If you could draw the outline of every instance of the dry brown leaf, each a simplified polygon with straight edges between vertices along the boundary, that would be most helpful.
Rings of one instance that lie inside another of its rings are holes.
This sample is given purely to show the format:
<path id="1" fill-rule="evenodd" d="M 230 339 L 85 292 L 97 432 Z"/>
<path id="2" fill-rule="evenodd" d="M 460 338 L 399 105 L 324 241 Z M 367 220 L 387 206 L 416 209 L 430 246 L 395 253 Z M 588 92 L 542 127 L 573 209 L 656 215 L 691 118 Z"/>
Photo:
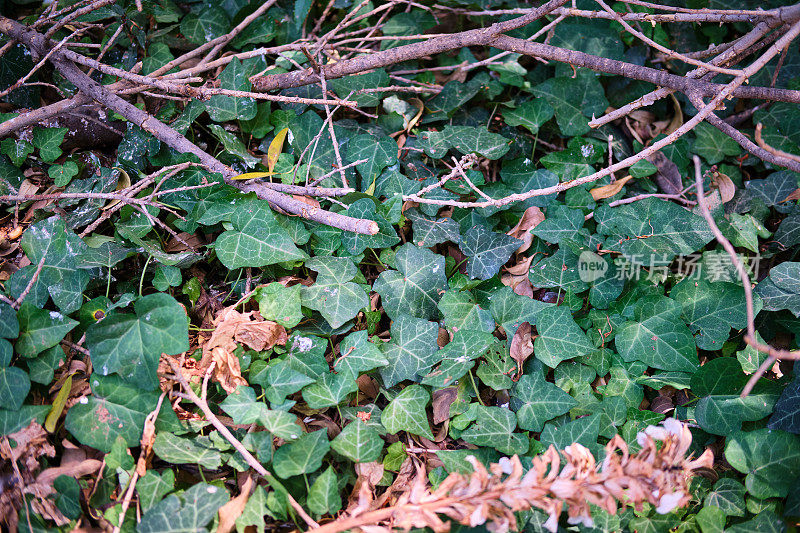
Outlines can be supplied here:
<path id="1" fill-rule="evenodd" d="M 301 195 L 296 195 L 291 195 L 294 199 L 304 203 L 314 208 L 319 209 L 321 204 L 315 199 L 307 196 Z"/>
<path id="2" fill-rule="evenodd" d="M 54 447 L 47 441 L 48 433 L 38 422 L 32 421 L 28 426 L 14 433 L 10 434 L 4 439 L 0 440 L 0 457 L 8 461 L 18 464 L 22 470 L 33 474 L 38 467 L 38 459 L 43 456 L 54 457 L 56 453 Z M 9 441 L 15 443 L 13 448 L 9 445 Z"/>
<path id="3" fill-rule="evenodd" d="M 65 475 L 70 477 L 79 478 L 96 473 L 103 465 L 102 461 L 94 459 L 86 459 L 83 461 L 63 466 L 47 468 L 38 475 L 35 484 L 26 486 L 26 492 L 37 495 L 39 497 L 45 497 L 53 492 L 53 483 L 58 476 Z"/>
<path id="4" fill-rule="evenodd" d="M 356 481 L 350 495 L 347 510 L 351 514 L 359 514 L 365 512 L 371 508 L 375 498 L 374 492 L 375 486 L 379 483 L 383 476 L 384 470 L 383 464 L 379 462 L 370 462 L 368 463 L 356 463 L 354 467 L 357 477 Z"/>
<path id="5" fill-rule="evenodd" d="M 203 345 L 203 356 L 199 366 L 202 371 L 207 370 L 215 362 L 214 377 L 228 393 L 232 392 L 240 385 L 247 385 L 246 380 L 242 377 L 239 361 L 234 352 L 239 342 L 256 351 L 262 351 L 270 348 L 277 344 L 284 345 L 289 338 L 284 327 L 274 322 L 265 320 L 255 311 L 240 314 L 233 306 L 222 310 L 214 320 L 214 331 L 210 339 Z"/>
<path id="6" fill-rule="evenodd" d="M 661 152 L 656 152 L 646 158 L 650 162 L 658 169 L 654 179 L 662 191 L 667 194 L 676 194 L 680 193 L 683 187 L 681 173 L 676 164 L 669 159 Z"/>
<path id="7" fill-rule="evenodd" d="M 796 200 L 800 200 L 800 188 L 799 188 L 797 189 L 796 189 L 791 193 L 783 200 L 779 203 L 783 203 Z"/>
<path id="8" fill-rule="evenodd" d="M 458 394 L 458 390 L 457 387 L 445 387 L 447 388 L 438 389 L 433 392 L 432 398 L 433 420 L 434 424 L 439 424 L 450 418 L 450 407 L 457 398 Z"/>
<path id="9" fill-rule="evenodd" d="M 669 94 L 672 101 L 674 113 L 673 117 L 668 126 L 663 132 L 665 135 L 669 135 L 683 125 L 683 115 L 682 111 L 681 106 L 674 94 Z"/>
<path id="10" fill-rule="evenodd" d="M 533 346 L 532 329 L 531 324 L 523 321 L 517 329 L 511 342 L 510 351 L 511 356 L 517 364 L 517 377 L 522 376 L 522 369 L 525 362 L 533 353 L 534 349 Z"/>
<path id="11" fill-rule="evenodd" d="M 531 263 L 534 256 L 526 257 L 522 256 L 516 264 L 510 267 L 504 267 L 505 270 L 514 276 L 518 276 L 523 275 L 527 276 L 529 272 Z"/>
<path id="12" fill-rule="evenodd" d="M 632 177 L 630 174 L 612 183 L 599 187 L 594 188 L 589 191 L 595 201 L 611 197 L 620 192 L 622 188 Z"/>
<path id="13" fill-rule="evenodd" d="M 538 206 L 531 206 L 524 212 L 522 217 L 519 221 L 507 234 L 524 242 L 515 252 L 521 253 L 527 250 L 531 246 L 533 238 L 531 231 L 534 228 L 546 218 Z"/>
<path id="14" fill-rule="evenodd" d="M 723 203 L 730 201 L 734 197 L 736 189 L 735 185 L 727 175 L 717 172 L 713 176 L 713 180 L 720 193 Z"/>
<path id="15" fill-rule="evenodd" d="M 251 493 L 254 483 L 252 475 L 248 474 L 240 490 L 240 494 L 219 508 L 219 522 L 216 533 L 229 533 L 234 529 L 236 520 L 242 513 Z"/>

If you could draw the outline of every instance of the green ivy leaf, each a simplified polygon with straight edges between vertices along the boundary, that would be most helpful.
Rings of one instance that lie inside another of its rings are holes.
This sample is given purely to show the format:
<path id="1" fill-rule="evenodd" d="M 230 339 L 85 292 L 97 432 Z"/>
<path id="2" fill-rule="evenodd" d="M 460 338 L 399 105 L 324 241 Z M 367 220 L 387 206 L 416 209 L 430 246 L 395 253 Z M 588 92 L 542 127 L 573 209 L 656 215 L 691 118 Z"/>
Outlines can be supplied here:
<path id="1" fill-rule="evenodd" d="M 581 69 L 575 78 L 561 77 L 551 78 L 533 88 L 533 93 L 537 96 L 544 98 L 553 108 L 558 125 L 563 135 L 568 137 L 584 134 L 590 130 L 588 123 L 590 117 L 602 114 L 609 104 L 605 97 L 604 91 L 595 73 Z"/>
<path id="2" fill-rule="evenodd" d="M 426 389 L 419 385 L 410 385 L 402 390 L 389 404 L 383 411 L 381 415 L 381 422 L 388 432 L 394 434 L 404 431 L 430 439 L 434 438 L 427 419 L 426 408 L 430 400 L 430 396 Z"/>
<path id="3" fill-rule="evenodd" d="M 532 325 L 536 325 L 539 313 L 544 309 L 553 306 L 547 303 L 514 293 L 510 287 L 504 286 L 492 292 L 489 297 L 491 313 L 494 319 L 506 332 L 507 338 L 513 338 L 516 331 L 523 322 L 527 322 Z"/>
<path id="4" fill-rule="evenodd" d="M 460 239 L 459 246 L 464 254 L 469 258 L 467 262 L 467 271 L 470 277 L 485 280 L 490 278 L 499 272 L 500 267 L 507 262 L 516 249 L 522 245 L 522 241 L 502 233 L 493 232 L 480 225 L 475 225 L 465 232 Z"/>
<path id="5" fill-rule="evenodd" d="M 428 217 L 415 208 L 411 208 L 404 212 L 405 217 L 411 221 L 414 234 L 413 243 L 420 247 L 430 247 L 448 241 L 456 243 L 459 241 L 459 226 L 457 222 L 451 218 L 447 217 L 440 217 L 438 218 Z"/>
<path id="6" fill-rule="evenodd" d="M 441 132 L 435 131 L 424 131 L 419 133 L 418 137 L 420 146 L 428 156 L 435 158 L 444 157 L 448 150 L 454 149 L 463 154 L 475 153 L 490 160 L 499 159 L 508 152 L 510 141 L 501 135 L 489 132 L 485 127 L 459 126 L 447 125 Z"/>
<path id="7" fill-rule="evenodd" d="M 101 321 L 93 324 L 87 329 L 86 345 L 90 352 L 95 371 L 102 375 L 117 373 L 124 378 L 145 388 L 154 389 L 158 386 L 157 368 L 162 353 L 174 355 L 188 350 L 188 318 L 183 307 L 173 298 L 166 294 L 158 293 L 139 298 L 134 305 L 134 314 L 113 311 Z"/>
<path id="8" fill-rule="evenodd" d="M 715 164 L 720 162 L 727 156 L 738 156 L 741 152 L 741 148 L 737 142 L 710 124 L 702 122 L 694 128 L 696 139 L 694 144 L 693 151 L 702 157 L 710 164 Z"/>
<path id="9" fill-rule="evenodd" d="M 136 486 L 136 490 L 139 498 L 139 503 L 142 509 L 145 513 L 159 502 L 170 492 L 174 491 L 175 477 L 174 471 L 170 469 L 164 470 L 161 474 L 149 468 L 144 476 L 140 478 Z"/>
<path id="10" fill-rule="evenodd" d="M 318 515 L 334 514 L 341 509 L 342 501 L 338 489 L 338 482 L 337 475 L 332 466 L 328 466 L 324 472 L 316 479 L 309 490 L 307 504 L 310 511 Z"/>
<path id="11" fill-rule="evenodd" d="M 389 363 L 380 350 L 376 345 L 369 341 L 367 330 L 362 330 L 353 332 L 343 339 L 339 347 L 340 355 L 333 367 L 336 372 L 343 375 L 348 375 L 354 382 L 361 372 L 365 372 L 377 368 L 387 366 Z"/>
<path id="12" fill-rule="evenodd" d="M 765 428 L 735 434 L 726 439 L 725 458 L 735 469 L 746 475 L 745 485 L 750 494 L 758 498 L 785 497 L 792 483 L 800 474 L 800 437 L 780 430 L 770 430 Z"/>
<path id="13" fill-rule="evenodd" d="M 437 368 L 426 376 L 422 383 L 435 387 L 445 387 L 462 378 L 474 365 L 474 360 L 482 356 L 496 339 L 490 333 L 466 329 L 459 329 L 448 344 L 437 353 L 437 358 L 441 358 L 441 363 Z"/>
<path id="14" fill-rule="evenodd" d="M 316 281 L 313 285 L 301 289 L 302 302 L 305 307 L 319 311 L 333 328 L 338 328 L 357 315 L 359 311 L 369 305 L 369 300 L 365 291 L 358 285 L 351 281 L 359 271 L 349 258 L 326 256 L 317 256 L 305 262 L 307 268 L 319 272 Z"/>
<path id="15" fill-rule="evenodd" d="M 723 343 L 728 339 L 731 328 L 742 329 L 746 327 L 746 309 L 743 290 L 740 284 L 721 282 L 711 282 L 686 278 L 677 284 L 670 293 L 670 297 L 681 304 L 684 316 L 690 329 L 697 332 L 695 340 L 699 349 L 714 351 L 721 349 Z M 761 310 L 760 299 L 756 296 L 755 313 Z"/>
<path id="16" fill-rule="evenodd" d="M 367 248 L 379 249 L 392 246 L 400 241 L 394 228 L 385 218 L 376 212 L 375 204 L 373 200 L 369 198 L 361 198 L 350 205 L 347 211 L 347 215 L 356 218 L 366 219 L 375 221 L 379 227 L 378 233 L 374 235 L 364 235 L 353 232 L 343 232 L 341 236 L 341 240 L 344 247 L 351 255 L 357 255 L 362 253 Z"/>
<path id="17" fill-rule="evenodd" d="M 564 306 L 552 307 L 541 310 L 537 316 L 537 330 L 539 335 L 534 342 L 534 353 L 537 359 L 553 369 L 563 360 L 586 355 L 595 349 L 584 332 L 575 322 L 569 310 Z"/>
<path id="18" fill-rule="evenodd" d="M 526 453 L 529 445 L 528 440 L 521 435 L 513 432 L 517 424 L 516 414 L 508 409 L 500 407 L 488 406 L 476 406 L 477 416 L 475 423 L 463 432 L 461 436 L 466 442 L 480 446 L 488 446 L 508 455 L 516 454 L 520 455 Z"/>
<path id="19" fill-rule="evenodd" d="M 394 320 L 391 326 L 392 341 L 381 346 L 383 352 L 389 364 L 380 370 L 381 376 L 386 386 L 390 387 L 407 379 L 418 381 L 431 367 L 437 361 L 437 353 L 439 348 L 437 343 L 438 327 L 436 323 L 412 317 L 401 315 Z"/>
<path id="20" fill-rule="evenodd" d="M 522 429 L 538 432 L 543 430 L 545 422 L 566 413 L 578 404 L 574 398 L 555 385 L 546 381 L 540 372 L 523 375 L 514 386 L 512 396 L 511 407 L 516 413 L 519 426 Z"/>
<path id="21" fill-rule="evenodd" d="M 196 464 L 211 470 L 217 469 L 223 464 L 223 454 L 216 448 L 211 439 L 205 436 L 197 436 L 190 438 L 184 438 L 178 437 L 168 432 L 159 432 L 153 445 L 153 452 L 162 460 L 177 464 Z"/>
<path id="22" fill-rule="evenodd" d="M 608 236 L 602 248 L 617 250 L 636 263 L 649 265 L 651 260 L 659 264 L 667 264 L 678 254 L 687 254 L 697 251 L 711 241 L 713 236 L 705 220 L 674 203 L 654 198 L 647 198 L 641 201 L 613 208 L 603 205 L 595 210 L 595 219 L 598 224 L 598 233 Z"/>
<path id="23" fill-rule="evenodd" d="M 23 357 L 34 357 L 39 353 L 58 344 L 66 334 L 77 326 L 78 322 L 67 317 L 58 312 L 40 309 L 26 301 L 21 305 L 17 315 L 19 322 L 20 333 L 15 345 L 16 352 Z"/>
<path id="24" fill-rule="evenodd" d="M 228 492 L 217 486 L 204 483 L 196 483 L 180 495 L 173 494 L 167 497 L 146 512 L 137 526 L 137 533 L 161 533 L 199 531 L 204 531 L 209 522 L 215 517 L 219 508 L 229 500 Z"/>
<path id="25" fill-rule="evenodd" d="M 340 374 L 328 373 L 323 375 L 320 380 L 304 388 L 302 394 L 309 408 L 314 409 L 320 409 L 335 406 L 341 403 L 348 395 L 357 391 L 358 387 L 354 378 L 348 374 Z"/>
<path id="26" fill-rule="evenodd" d="M 705 506 L 713 506 L 719 508 L 726 516 L 745 516 L 746 511 L 745 502 L 745 498 L 746 488 L 738 481 L 731 478 L 722 478 L 715 483 L 712 491 L 706 497 L 705 502 Z"/>
<path id="27" fill-rule="evenodd" d="M 492 333 L 495 328 L 495 323 L 490 312 L 477 304 L 471 294 L 467 291 L 449 290 L 443 294 L 439 302 L 438 307 L 444 318 L 445 325 L 449 331 L 455 332 L 462 329 L 481 331 L 487 333 Z"/>
<path id="28" fill-rule="evenodd" d="M 345 154 L 348 160 L 353 162 L 363 159 L 369 160 L 356 166 L 362 178 L 362 185 L 365 190 L 377 177 L 383 169 L 394 164 L 397 160 L 397 142 L 385 135 L 379 137 L 369 134 L 360 134 L 348 140 Z"/>
<path id="29" fill-rule="evenodd" d="M 73 232 L 67 229 L 64 221 L 59 217 L 52 217 L 29 226 L 19 243 L 32 264 L 17 270 L 8 281 L 6 286 L 9 293 L 16 299 L 25 290 L 37 269 L 39 261 L 44 260 L 44 264 L 25 301 L 32 303 L 38 307 L 44 307 L 48 294 L 63 313 L 70 313 L 77 310 L 83 302 L 83 293 L 91 277 L 82 261 L 89 247 Z"/>
<path id="30" fill-rule="evenodd" d="M 615 337 L 615 342 L 620 355 L 628 362 L 638 360 L 658 369 L 674 371 L 695 371 L 699 363 L 694 340 L 689 330 L 683 323 L 680 317 L 682 309 L 676 301 L 662 296 L 651 296 L 638 301 L 635 307 L 634 321 L 625 323 Z"/>
<path id="31" fill-rule="evenodd" d="M 287 287 L 278 282 L 273 282 L 263 286 L 257 287 L 252 297 L 259 304 L 259 312 L 264 319 L 274 321 L 287 328 L 293 328 L 304 318 L 301 309 L 301 285 L 294 285 Z"/>
<path id="32" fill-rule="evenodd" d="M 13 411 L 19 410 L 28 394 L 31 384 L 28 374 L 21 369 L 14 367 L 0 367 L 0 404 L 5 409 Z"/>
<path id="33" fill-rule="evenodd" d="M 19 334 L 20 328 L 17 313 L 10 305 L 4 302 L 0 302 L 0 337 L 12 339 L 16 338 Z"/>
<path id="34" fill-rule="evenodd" d="M 106 453 L 110 451 L 117 438 L 121 437 L 129 448 L 137 446 L 141 438 L 145 420 L 148 414 L 154 410 L 158 402 L 158 393 L 154 391 L 145 391 L 114 376 L 103 377 L 92 375 L 89 381 L 92 389 L 92 396 L 87 397 L 85 402 L 80 402 L 72 406 L 67 413 L 65 424 L 66 429 L 81 443 Z M 164 429 L 178 422 L 169 404 L 163 404 L 156 425 L 156 429 Z"/>
<path id="35" fill-rule="evenodd" d="M 62 153 L 60 146 L 63 141 L 68 128 L 64 127 L 60 128 L 49 128 L 36 127 L 33 131 L 33 144 L 39 149 L 39 153 L 43 161 L 50 163 L 56 160 Z"/>
<path id="36" fill-rule="evenodd" d="M 344 456 L 354 462 L 370 462 L 377 461 L 380 456 L 384 443 L 377 431 L 360 420 L 356 419 L 348 424 L 331 443 L 331 448 L 338 453 Z"/>
<path id="37" fill-rule="evenodd" d="M 322 460 L 331 447 L 327 436 L 327 430 L 323 429 L 315 432 L 305 434 L 296 440 L 278 448 L 274 455 L 273 464 L 275 475 L 283 479 L 302 474 L 314 472 L 321 466 Z"/>
<path id="38" fill-rule="evenodd" d="M 545 99 L 537 98 L 521 104 L 515 108 L 503 111 L 502 114 L 505 121 L 509 126 L 523 126 L 529 130 L 534 136 L 538 133 L 540 126 L 553 117 L 554 111 L 551 105 Z"/>
<path id="39" fill-rule="evenodd" d="M 407 243 L 398 248 L 395 257 L 395 264 L 398 270 L 387 270 L 381 273 L 373 285 L 373 290 L 381 295 L 385 309 L 390 318 L 394 319 L 403 314 L 429 319 L 437 316 L 437 304 L 442 294 L 447 288 L 447 280 L 445 276 L 445 258 L 424 248 Z"/>
<path id="40" fill-rule="evenodd" d="M 260 267 L 282 262 L 307 259 L 307 255 L 296 247 L 284 228 L 278 224 L 271 210 L 264 201 L 250 199 L 239 203 L 231 218 L 234 230 L 226 231 L 219 236 L 214 244 L 219 260 L 229 269 L 245 267 Z"/>

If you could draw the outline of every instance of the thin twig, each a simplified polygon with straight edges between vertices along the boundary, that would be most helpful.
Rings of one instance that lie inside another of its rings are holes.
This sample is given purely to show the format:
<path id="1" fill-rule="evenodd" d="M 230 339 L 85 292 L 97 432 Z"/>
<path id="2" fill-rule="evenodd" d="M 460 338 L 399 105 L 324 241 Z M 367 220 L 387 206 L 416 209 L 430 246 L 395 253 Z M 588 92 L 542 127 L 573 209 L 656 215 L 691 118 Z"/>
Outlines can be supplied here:
<path id="1" fill-rule="evenodd" d="M 730 241 L 721 233 L 709 210 L 705 196 L 703 185 L 703 177 L 701 173 L 699 157 L 695 155 L 693 158 L 695 170 L 695 180 L 697 191 L 697 199 L 701 214 L 708 224 L 717 241 L 721 244 L 729 256 L 738 273 L 744 289 L 747 323 L 747 332 L 745 336 L 745 342 L 757 350 L 768 355 L 767 359 L 761 365 L 752 375 L 743 389 L 741 394 L 742 398 L 747 397 L 758 381 L 772 364 L 779 359 L 785 359 L 800 360 L 800 351 L 792 352 L 775 348 L 771 346 L 758 342 L 755 331 L 753 298 L 751 281 L 748 273 Z"/>
<path id="2" fill-rule="evenodd" d="M 20 295 L 11 305 L 15 310 L 18 310 L 25 299 L 38 279 L 41 272 L 46 261 L 47 255 L 45 254 L 38 263 L 37 267 L 28 283 L 25 288 Z"/>
<path id="3" fill-rule="evenodd" d="M 208 420 L 231 445 L 240 453 L 247 463 L 271 484 L 280 485 L 274 475 L 263 466 L 242 444 L 215 415 L 207 403 L 197 395 L 186 380 L 178 366 L 172 360 L 167 360 L 173 371 L 175 378 L 180 384 L 187 398 L 200 408 Z M 290 504 L 310 528 L 318 528 L 319 524 L 312 519 L 298 502 L 287 492 L 285 496 Z"/>

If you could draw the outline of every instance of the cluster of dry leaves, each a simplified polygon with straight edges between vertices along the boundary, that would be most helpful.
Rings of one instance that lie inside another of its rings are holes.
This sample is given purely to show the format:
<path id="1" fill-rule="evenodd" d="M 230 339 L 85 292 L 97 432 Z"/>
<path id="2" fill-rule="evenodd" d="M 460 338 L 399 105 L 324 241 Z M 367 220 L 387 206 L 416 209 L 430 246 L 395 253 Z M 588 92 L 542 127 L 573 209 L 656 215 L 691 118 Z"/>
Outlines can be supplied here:
<path id="1" fill-rule="evenodd" d="M 5 525 L 5 531 L 17 531 L 18 509 L 26 508 L 23 516 L 37 514 L 62 526 L 71 521 L 61 513 L 50 497 L 55 491 L 53 484 L 59 476 L 64 475 L 78 479 L 84 476 L 97 474 L 103 463 L 99 458 L 87 456 L 88 451 L 83 447 L 76 446 L 65 439 L 63 443 L 59 466 L 53 466 L 40 471 L 40 459 L 44 457 L 52 458 L 56 456 L 56 450 L 48 440 L 48 432 L 39 424 L 34 421 L 24 428 L 0 440 L 0 457 L 10 465 L 12 470 L 0 485 L 0 525 Z M 29 504 L 22 500 L 27 495 L 33 496 Z"/>
<path id="2" fill-rule="evenodd" d="M 688 479 L 699 469 L 711 469 L 714 456 L 709 449 L 694 461 L 686 455 L 693 439 L 688 427 L 674 419 L 668 419 L 660 427 L 650 426 L 636 438 L 642 450 L 632 455 L 623 438 L 616 436 L 606 446 L 606 456 L 600 466 L 586 447 L 576 443 L 559 452 L 553 447 L 535 458 L 526 473 L 518 456 L 503 458 L 486 469 L 474 456 L 467 457 L 475 470 L 469 475 L 452 473 L 434 489 L 430 489 L 424 465 L 409 458 L 391 487 L 378 498 L 373 497 L 375 472 L 362 464 L 353 500 L 347 512 L 336 520 L 320 527 L 318 533 L 334 533 L 358 527 L 367 533 L 388 533 L 393 530 L 428 527 L 437 532 L 449 531 L 450 525 L 446 518 L 473 527 L 484 525 L 493 533 L 518 529 L 514 512 L 536 508 L 549 514 L 544 526 L 555 533 L 561 513 L 566 505 L 569 523 L 592 526 L 591 506 L 596 506 L 611 514 L 629 505 L 639 508 L 647 501 L 663 514 L 689 503 Z"/>

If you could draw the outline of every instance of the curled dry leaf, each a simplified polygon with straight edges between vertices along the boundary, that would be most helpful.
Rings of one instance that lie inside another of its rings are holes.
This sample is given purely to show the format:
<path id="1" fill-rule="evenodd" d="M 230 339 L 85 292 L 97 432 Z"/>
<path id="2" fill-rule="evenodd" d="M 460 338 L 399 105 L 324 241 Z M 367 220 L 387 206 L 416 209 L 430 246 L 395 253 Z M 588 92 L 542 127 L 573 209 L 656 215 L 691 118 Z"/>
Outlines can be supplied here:
<path id="1" fill-rule="evenodd" d="M 615 195 L 621 191 L 623 187 L 633 176 L 628 175 L 610 184 L 594 188 L 589 191 L 595 201 L 611 197 Z"/>
<path id="2" fill-rule="evenodd" d="M 219 508 L 219 522 L 216 533 L 228 533 L 233 531 L 236 521 L 243 512 L 249 498 L 254 485 L 253 475 L 248 474 L 240 490 L 240 494 Z"/>
<path id="3" fill-rule="evenodd" d="M 683 187 L 681 173 L 677 165 L 660 152 L 656 152 L 645 159 L 657 167 L 657 172 L 654 179 L 661 191 L 667 194 L 676 194 L 680 193 Z"/>
<path id="4" fill-rule="evenodd" d="M 432 396 L 433 422 L 438 425 L 450 418 L 450 407 L 457 398 L 458 394 L 458 388 L 453 386 L 435 390 Z"/>
<path id="5" fill-rule="evenodd" d="M 533 297 L 533 288 L 530 282 L 528 274 L 529 274 L 530 266 L 534 256 L 528 257 L 523 256 L 516 264 L 510 267 L 504 268 L 507 272 L 501 276 L 501 282 L 505 285 L 511 287 L 516 294 L 529 297 Z"/>
<path id="6" fill-rule="evenodd" d="M 523 244 L 515 252 L 521 253 L 527 250 L 531 246 L 533 237 L 531 230 L 546 218 L 539 207 L 533 206 L 527 208 L 519 222 L 506 234 L 523 241 Z"/>
<path id="7" fill-rule="evenodd" d="M 517 378 L 521 376 L 524 363 L 534 353 L 533 343 L 531 323 L 526 322 L 522 322 L 516 331 L 512 339 L 510 349 L 510 355 L 517 365 Z"/>
<path id="8" fill-rule="evenodd" d="M 734 197 L 736 189 L 735 185 L 727 175 L 717 172 L 716 172 L 711 176 L 713 181 L 720 193 L 723 203 L 730 201 Z"/>
<path id="9" fill-rule="evenodd" d="M 262 351 L 270 348 L 277 344 L 285 344 L 288 338 L 285 328 L 277 323 L 265 320 L 255 311 L 240 313 L 232 306 L 221 311 L 214 320 L 215 329 L 211 337 L 203 347 L 203 355 L 199 368 L 204 371 L 210 367 L 212 363 L 216 363 L 214 369 L 214 377 L 228 393 L 233 392 L 238 385 L 247 385 L 246 380 L 242 377 L 239 361 L 234 352 L 239 342 L 256 351 Z"/>
<path id="10" fill-rule="evenodd" d="M 658 513 L 665 514 L 688 503 L 691 498 L 687 482 L 696 470 L 711 468 L 714 456 L 709 449 L 694 461 L 686 455 L 692 443 L 692 436 L 687 426 L 674 419 L 666 419 L 662 426 L 650 426 L 636 436 L 641 449 L 637 454 L 631 454 L 627 443 L 617 434 L 605 447 L 606 457 L 599 465 L 589 450 L 580 444 L 572 444 L 560 452 L 551 446 L 546 452 L 532 458 L 532 466 L 526 473 L 518 457 L 502 458 L 487 468 L 473 456 L 466 457 L 475 469 L 470 475 L 453 472 L 433 490 L 429 488 L 424 467 L 416 462 L 416 474 L 407 484 L 404 491 L 385 508 L 357 512 L 365 506 L 357 506 L 334 521 L 320 527 L 315 533 L 334 533 L 365 525 L 390 527 L 395 529 L 430 528 L 439 533 L 449 531 L 450 525 L 443 517 L 471 527 L 483 526 L 495 533 L 517 530 L 515 512 L 537 508 L 550 515 L 543 527 L 552 532 L 557 531 L 561 511 L 567 506 L 569 523 L 593 527 L 592 506 L 596 506 L 611 514 L 628 505 L 638 509 L 646 502 L 654 506 Z"/>

